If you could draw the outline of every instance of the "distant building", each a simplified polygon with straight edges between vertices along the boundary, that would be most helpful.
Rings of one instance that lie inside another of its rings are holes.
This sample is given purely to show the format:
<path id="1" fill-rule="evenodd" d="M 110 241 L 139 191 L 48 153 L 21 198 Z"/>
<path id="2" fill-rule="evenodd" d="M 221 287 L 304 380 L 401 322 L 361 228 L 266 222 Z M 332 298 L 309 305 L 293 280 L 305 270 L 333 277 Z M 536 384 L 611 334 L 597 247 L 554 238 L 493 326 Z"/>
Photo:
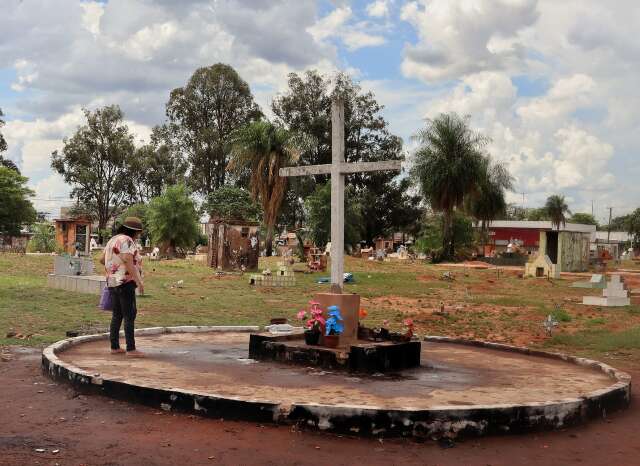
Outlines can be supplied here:
<path id="1" fill-rule="evenodd" d="M 23 230 L 17 235 L 4 235 L 0 234 L 0 250 L 5 251 L 9 251 L 24 252 L 30 239 L 34 234 L 25 230 Z"/>
<path id="2" fill-rule="evenodd" d="M 92 227 L 91 220 L 84 217 L 72 217 L 70 218 L 60 218 L 54 220 L 55 228 L 55 237 L 57 246 L 69 254 L 73 254 L 77 251 L 83 254 L 90 254 L 90 239 Z"/>
<path id="3" fill-rule="evenodd" d="M 492 221 L 488 228 L 488 240 L 485 246 L 485 255 L 490 255 L 493 253 L 501 253 L 506 251 L 509 244 L 516 245 L 520 251 L 529 254 L 534 254 L 538 252 L 540 245 L 540 232 L 558 232 L 558 229 L 554 229 L 550 221 Z M 566 232 L 579 233 L 586 236 L 590 239 L 592 234 L 596 232 L 596 227 L 592 225 L 567 223 L 561 226 L 560 231 Z"/>
<path id="4" fill-rule="evenodd" d="M 614 259 L 619 259 L 625 251 L 625 248 L 630 246 L 632 241 L 632 237 L 628 232 L 613 231 L 609 232 L 605 231 L 596 231 L 592 233 L 591 240 L 591 247 L 590 247 L 592 256 L 601 258 L 607 256 Z"/>

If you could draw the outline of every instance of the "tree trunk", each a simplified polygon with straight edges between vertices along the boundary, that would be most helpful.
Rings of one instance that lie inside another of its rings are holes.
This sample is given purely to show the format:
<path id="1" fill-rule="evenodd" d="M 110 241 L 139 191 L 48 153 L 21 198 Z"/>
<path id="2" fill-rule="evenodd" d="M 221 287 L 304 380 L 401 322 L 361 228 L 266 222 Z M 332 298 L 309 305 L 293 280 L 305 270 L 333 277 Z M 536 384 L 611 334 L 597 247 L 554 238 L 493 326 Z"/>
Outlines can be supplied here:
<path id="1" fill-rule="evenodd" d="M 103 237 L 103 233 L 106 228 L 106 219 L 99 219 L 98 226 L 98 241 L 100 245 L 104 245 L 105 243 L 105 239 L 107 239 Z"/>
<path id="2" fill-rule="evenodd" d="M 273 250 L 273 230 L 274 230 L 272 226 L 267 226 L 267 232 L 265 240 L 266 251 L 266 255 L 267 257 L 271 257 Z"/>
<path id="3" fill-rule="evenodd" d="M 444 210 L 443 213 L 443 255 L 448 258 L 453 257 L 454 253 L 454 244 L 452 230 L 452 212 L 448 210 Z"/>

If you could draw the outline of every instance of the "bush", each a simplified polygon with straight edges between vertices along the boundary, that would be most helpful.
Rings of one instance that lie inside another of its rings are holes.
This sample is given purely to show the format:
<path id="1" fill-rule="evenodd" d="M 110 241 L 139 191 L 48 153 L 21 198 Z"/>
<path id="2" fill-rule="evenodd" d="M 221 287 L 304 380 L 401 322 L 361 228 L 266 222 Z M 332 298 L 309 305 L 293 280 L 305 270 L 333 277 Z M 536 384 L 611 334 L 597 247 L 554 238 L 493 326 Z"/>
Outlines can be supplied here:
<path id="1" fill-rule="evenodd" d="M 27 252 L 33 252 L 50 253 L 56 251 L 55 232 L 54 227 L 48 223 L 42 223 L 34 225 L 33 230 L 34 234 L 27 245 Z"/>
<path id="2" fill-rule="evenodd" d="M 147 209 L 147 219 L 149 232 L 154 243 L 160 245 L 167 250 L 169 255 L 173 256 L 178 249 L 188 249 L 193 248 L 200 235 L 199 224 L 199 217 L 194 202 L 191 198 L 187 189 L 183 184 L 168 187 L 162 195 L 152 199 Z"/>
<path id="3" fill-rule="evenodd" d="M 415 243 L 415 249 L 419 252 L 430 255 L 434 263 L 443 261 L 445 257 L 443 249 L 443 219 L 441 214 L 434 214 L 427 217 L 424 221 L 420 234 Z M 456 256 L 466 257 L 476 245 L 475 236 L 471 219 L 460 212 L 455 212 L 453 220 L 453 233 L 456 250 Z"/>

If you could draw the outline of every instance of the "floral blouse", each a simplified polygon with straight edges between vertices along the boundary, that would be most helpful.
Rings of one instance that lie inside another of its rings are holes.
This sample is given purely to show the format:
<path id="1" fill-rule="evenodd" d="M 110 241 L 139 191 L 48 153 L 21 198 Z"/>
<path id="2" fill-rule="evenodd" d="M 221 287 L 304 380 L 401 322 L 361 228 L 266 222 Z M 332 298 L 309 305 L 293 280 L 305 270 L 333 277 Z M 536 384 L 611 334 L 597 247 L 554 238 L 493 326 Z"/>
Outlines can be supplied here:
<path id="1" fill-rule="evenodd" d="M 135 280 L 127 272 L 123 259 L 122 261 L 121 254 L 133 254 L 133 263 L 142 277 L 141 258 L 137 244 L 128 236 L 121 234 L 115 236 L 110 239 L 105 248 L 105 267 L 107 274 L 107 287 L 116 287 Z"/>

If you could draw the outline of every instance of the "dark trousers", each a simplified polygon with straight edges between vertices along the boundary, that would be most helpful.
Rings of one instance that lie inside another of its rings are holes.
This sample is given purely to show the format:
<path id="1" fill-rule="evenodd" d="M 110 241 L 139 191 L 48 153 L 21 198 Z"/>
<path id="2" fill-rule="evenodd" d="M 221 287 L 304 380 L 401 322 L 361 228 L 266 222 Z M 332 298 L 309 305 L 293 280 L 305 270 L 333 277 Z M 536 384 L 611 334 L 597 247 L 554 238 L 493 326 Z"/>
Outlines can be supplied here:
<path id="1" fill-rule="evenodd" d="M 134 332 L 134 324 L 137 314 L 136 299 L 135 290 L 137 285 L 133 282 L 129 282 L 117 287 L 110 288 L 112 304 L 112 317 L 110 327 L 110 333 L 111 349 L 120 349 L 119 338 L 120 329 L 123 319 L 127 351 L 132 351 L 136 350 Z"/>

